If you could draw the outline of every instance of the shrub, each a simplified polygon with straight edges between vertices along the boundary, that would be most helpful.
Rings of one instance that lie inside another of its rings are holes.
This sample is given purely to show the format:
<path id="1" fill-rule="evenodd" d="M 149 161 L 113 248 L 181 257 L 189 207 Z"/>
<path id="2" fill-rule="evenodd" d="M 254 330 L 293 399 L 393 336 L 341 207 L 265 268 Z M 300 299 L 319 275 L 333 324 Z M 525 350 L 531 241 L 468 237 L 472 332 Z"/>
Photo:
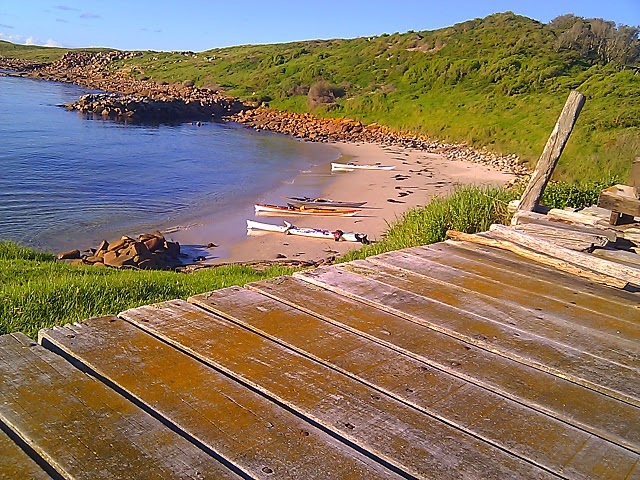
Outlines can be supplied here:
<path id="1" fill-rule="evenodd" d="M 334 103 L 336 99 L 344 95 L 344 90 L 338 87 L 333 86 L 325 80 L 321 80 L 312 85 L 309 89 L 307 100 L 307 105 L 311 111 L 321 105 Z"/>

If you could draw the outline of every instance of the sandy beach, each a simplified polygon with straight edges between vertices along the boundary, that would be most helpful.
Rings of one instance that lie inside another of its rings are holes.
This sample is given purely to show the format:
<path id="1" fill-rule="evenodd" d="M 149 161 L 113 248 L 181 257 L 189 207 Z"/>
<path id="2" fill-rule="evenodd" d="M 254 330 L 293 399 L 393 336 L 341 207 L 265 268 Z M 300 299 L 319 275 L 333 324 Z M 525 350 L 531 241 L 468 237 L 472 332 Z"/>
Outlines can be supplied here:
<path id="1" fill-rule="evenodd" d="M 394 165 L 395 169 L 387 171 L 373 171 L 359 170 L 332 174 L 330 163 L 318 166 L 279 188 L 255 199 L 257 203 L 285 204 L 281 196 L 318 196 L 335 200 L 367 202 L 361 212 L 352 217 L 256 216 L 252 205 L 241 205 L 223 219 L 210 220 L 172 233 L 170 237 L 179 242 L 190 257 L 204 257 L 201 263 L 214 264 L 271 260 L 300 260 L 317 262 L 335 255 L 340 255 L 363 246 L 358 243 L 301 237 L 270 232 L 246 234 L 246 218 L 266 223 L 280 224 L 286 220 L 300 227 L 311 227 L 349 232 L 364 233 L 373 241 L 380 240 L 389 226 L 411 207 L 426 205 L 434 196 L 446 194 L 457 185 L 470 184 L 500 186 L 512 179 L 513 175 L 494 170 L 482 164 L 447 159 L 439 155 L 393 146 L 384 146 L 376 144 L 335 142 L 331 144 L 339 150 L 340 158 L 336 161 L 344 163 Z M 203 248 L 209 243 L 215 243 L 215 247 Z"/>

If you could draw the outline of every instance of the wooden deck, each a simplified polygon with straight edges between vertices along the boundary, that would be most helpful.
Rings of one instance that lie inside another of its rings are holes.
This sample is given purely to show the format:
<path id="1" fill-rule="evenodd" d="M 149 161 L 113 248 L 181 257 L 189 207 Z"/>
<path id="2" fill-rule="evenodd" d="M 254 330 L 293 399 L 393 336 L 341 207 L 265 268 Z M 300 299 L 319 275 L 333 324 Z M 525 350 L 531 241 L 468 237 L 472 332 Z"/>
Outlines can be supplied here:
<path id="1" fill-rule="evenodd" d="M 241 478 L 352 479 L 399 478 L 534 479 L 539 478 L 640 479 L 640 293 L 607 287 L 527 261 L 508 252 L 463 242 L 443 242 L 256 283 L 129 310 L 114 316 L 41 331 L 38 344 L 19 333 L 0 337 L 0 478 Z"/>

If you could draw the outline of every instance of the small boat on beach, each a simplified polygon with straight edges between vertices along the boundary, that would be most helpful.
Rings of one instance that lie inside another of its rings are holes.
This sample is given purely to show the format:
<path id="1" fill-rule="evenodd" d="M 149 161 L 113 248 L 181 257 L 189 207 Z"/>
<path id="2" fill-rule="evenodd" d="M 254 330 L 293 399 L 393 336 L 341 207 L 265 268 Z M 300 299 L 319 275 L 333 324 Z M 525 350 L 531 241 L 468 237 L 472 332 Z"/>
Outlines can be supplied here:
<path id="1" fill-rule="evenodd" d="M 360 208 L 368 202 L 359 202 L 337 201 L 329 199 L 302 197 L 289 197 L 283 196 L 282 198 L 286 200 L 288 204 L 296 206 L 301 206 L 317 208 Z"/>
<path id="2" fill-rule="evenodd" d="M 344 164 L 340 163 L 331 162 L 332 171 L 342 171 L 365 170 L 381 170 L 385 171 L 389 170 L 393 170 L 396 166 L 374 165 L 358 165 L 351 163 Z"/>
<path id="3" fill-rule="evenodd" d="M 339 241 L 344 241 L 357 242 L 365 244 L 370 244 L 366 234 L 349 232 L 345 232 L 338 230 L 333 231 L 325 229 L 296 227 L 290 223 L 285 221 L 283 225 L 277 225 L 247 220 L 247 230 L 248 234 L 254 230 L 261 231 L 278 232 L 286 234 L 317 238 L 328 239 Z"/>
<path id="4" fill-rule="evenodd" d="M 298 215 L 334 216 L 353 216 L 360 211 L 356 209 L 336 208 L 318 208 L 302 206 L 295 206 L 291 205 L 285 206 L 281 206 L 265 204 L 256 204 L 254 206 L 256 214 L 269 215 L 287 215 L 291 214 Z"/>

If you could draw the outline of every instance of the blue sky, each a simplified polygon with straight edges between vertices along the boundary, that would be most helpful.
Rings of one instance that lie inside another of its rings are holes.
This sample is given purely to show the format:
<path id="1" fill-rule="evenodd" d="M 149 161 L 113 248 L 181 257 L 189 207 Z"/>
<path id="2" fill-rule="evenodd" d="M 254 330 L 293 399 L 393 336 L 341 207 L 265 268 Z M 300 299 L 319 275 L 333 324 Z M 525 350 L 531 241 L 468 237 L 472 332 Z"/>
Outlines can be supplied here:
<path id="1" fill-rule="evenodd" d="M 22 44 L 52 45 L 72 48 L 98 46 L 130 50 L 181 50 L 202 51 L 210 48 L 248 44 L 275 43 L 313 39 L 348 38 L 388 33 L 437 29 L 463 21 L 499 12 L 510 11 L 544 22 L 563 14 L 570 13 L 584 17 L 595 17 L 635 26 L 640 25 L 640 0 L 539 0 L 535 1 L 499 0 L 316 0 L 310 1 L 228 0 L 224 2 L 196 0 L 178 2 L 142 0 L 3 0 L 0 4 L 0 39 Z"/>

